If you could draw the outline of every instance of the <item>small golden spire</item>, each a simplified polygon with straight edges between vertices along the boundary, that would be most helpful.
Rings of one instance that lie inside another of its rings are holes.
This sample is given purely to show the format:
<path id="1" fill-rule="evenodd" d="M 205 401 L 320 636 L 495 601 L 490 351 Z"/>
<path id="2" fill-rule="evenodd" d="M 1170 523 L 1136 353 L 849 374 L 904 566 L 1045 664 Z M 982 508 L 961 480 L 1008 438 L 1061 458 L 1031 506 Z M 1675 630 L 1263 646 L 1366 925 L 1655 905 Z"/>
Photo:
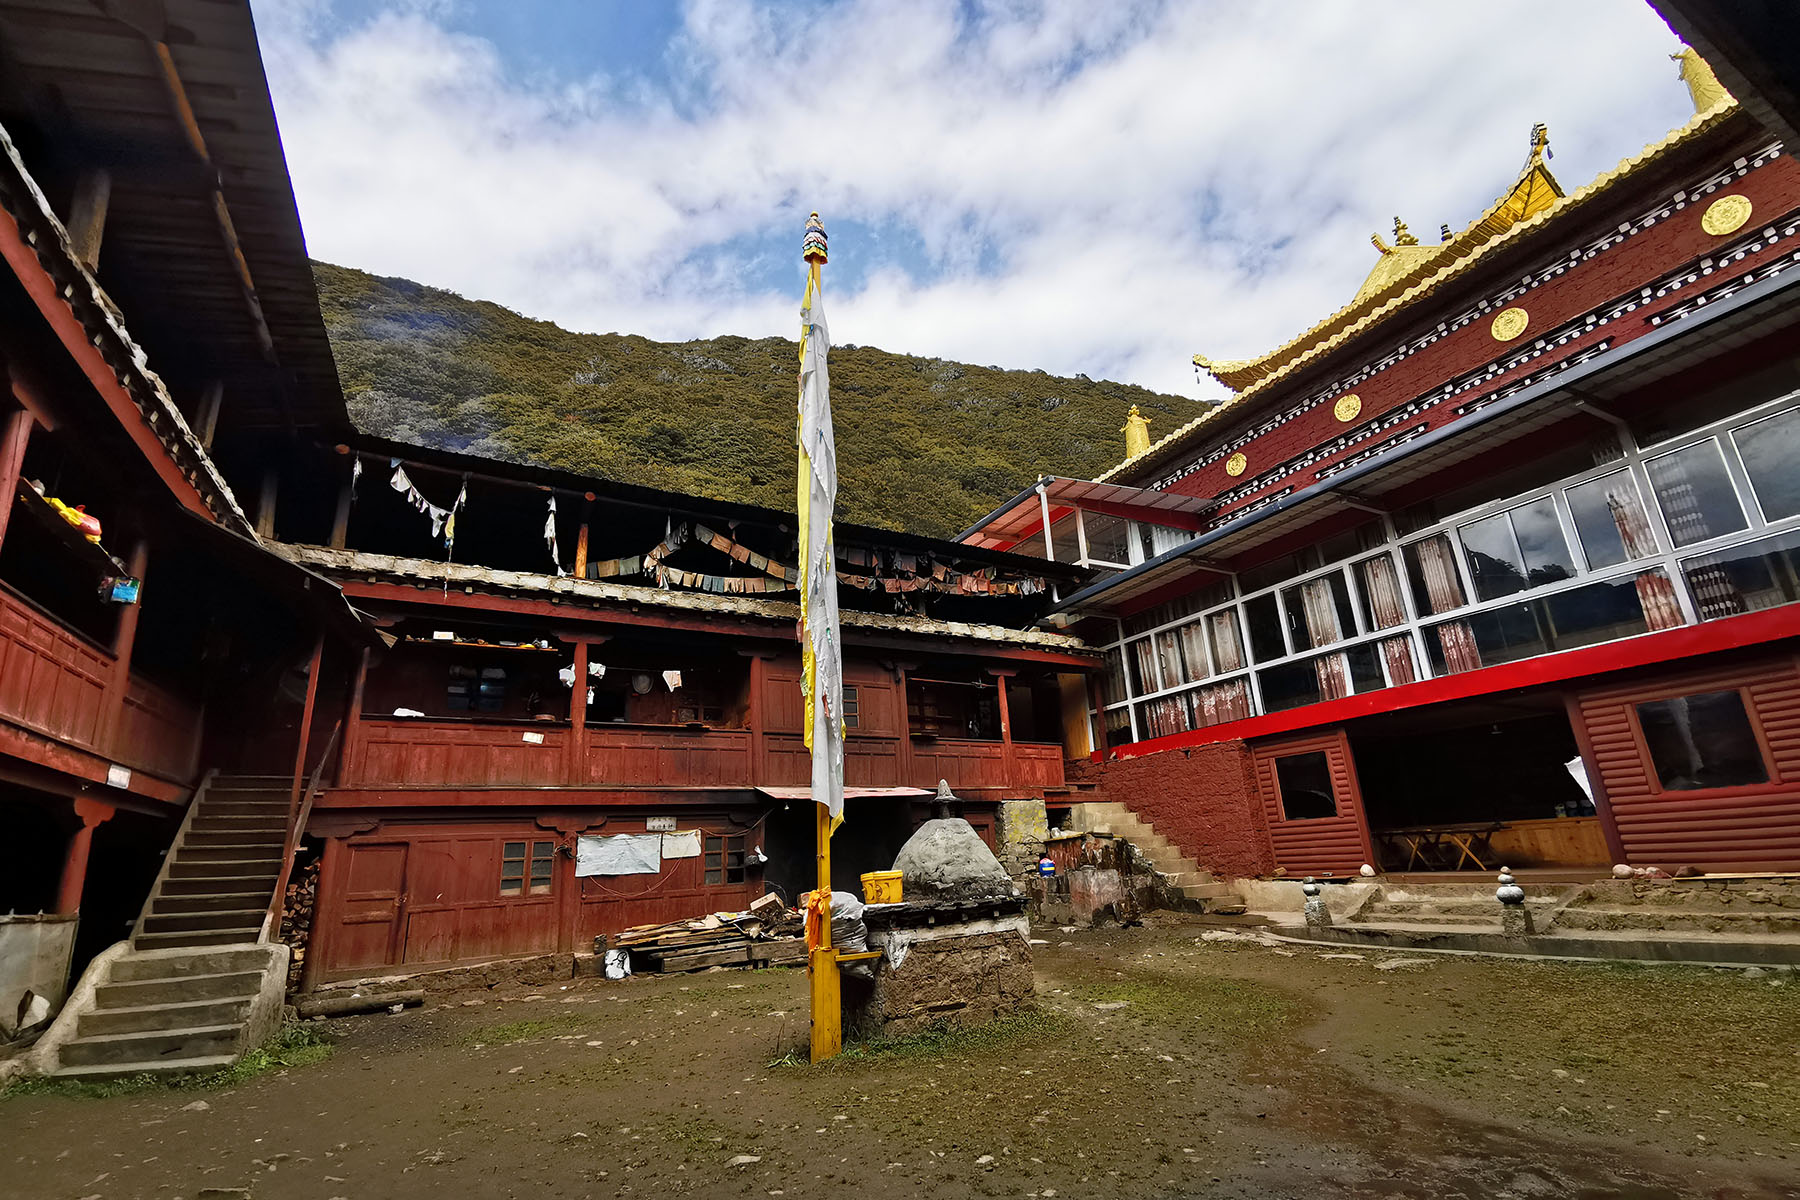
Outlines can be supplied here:
<path id="1" fill-rule="evenodd" d="M 1394 234 L 1396 246 L 1409 246 L 1418 244 L 1417 238 L 1410 234 L 1407 226 L 1397 215 L 1394 219 Z"/>
<path id="2" fill-rule="evenodd" d="M 1137 405 L 1133 403 L 1122 431 L 1125 435 L 1127 459 L 1135 458 L 1147 452 L 1150 448 L 1149 421 L 1141 414 Z"/>
<path id="3" fill-rule="evenodd" d="M 1696 113 L 1706 112 L 1730 96 L 1729 92 L 1723 87 L 1712 68 L 1700 54 L 1690 47 L 1684 46 L 1680 52 L 1670 56 L 1672 61 L 1679 63 L 1679 76 L 1688 88 Z"/>

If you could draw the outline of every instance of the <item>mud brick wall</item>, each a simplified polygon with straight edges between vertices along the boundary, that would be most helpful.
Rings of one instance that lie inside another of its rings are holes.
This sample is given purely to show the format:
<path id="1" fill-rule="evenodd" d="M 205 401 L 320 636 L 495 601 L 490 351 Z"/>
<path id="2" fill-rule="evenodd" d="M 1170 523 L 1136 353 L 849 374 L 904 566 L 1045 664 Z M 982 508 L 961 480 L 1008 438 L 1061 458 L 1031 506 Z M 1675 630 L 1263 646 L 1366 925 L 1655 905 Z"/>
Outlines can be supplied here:
<path id="1" fill-rule="evenodd" d="M 961 1027 L 977 1025 L 1030 1005 L 1035 995 L 1030 947 L 1023 930 L 1010 928 L 913 941 L 898 968 L 881 959 L 873 984 L 856 987 L 846 978 L 846 1028 L 856 1037 L 905 1035 L 945 1024 Z"/>
<path id="2" fill-rule="evenodd" d="M 1275 867 L 1264 811 L 1256 790 L 1249 748 L 1240 739 L 1160 752 L 1100 764 L 1089 761 L 1067 764 L 1070 781 L 1095 784 L 1098 801 L 1122 803 L 1179 847 L 1184 855 L 1219 877 L 1242 877 L 1269 874 Z"/>

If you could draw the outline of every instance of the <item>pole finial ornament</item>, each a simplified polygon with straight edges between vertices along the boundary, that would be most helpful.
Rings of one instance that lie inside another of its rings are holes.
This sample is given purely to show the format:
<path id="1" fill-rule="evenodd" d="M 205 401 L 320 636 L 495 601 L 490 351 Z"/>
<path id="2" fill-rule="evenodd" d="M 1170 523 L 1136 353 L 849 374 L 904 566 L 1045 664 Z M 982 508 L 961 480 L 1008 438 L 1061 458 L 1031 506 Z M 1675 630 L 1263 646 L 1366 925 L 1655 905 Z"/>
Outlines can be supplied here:
<path id="1" fill-rule="evenodd" d="M 828 261 L 827 235 L 817 212 L 812 212 L 807 220 L 803 239 L 802 252 L 803 260 L 822 264 Z"/>

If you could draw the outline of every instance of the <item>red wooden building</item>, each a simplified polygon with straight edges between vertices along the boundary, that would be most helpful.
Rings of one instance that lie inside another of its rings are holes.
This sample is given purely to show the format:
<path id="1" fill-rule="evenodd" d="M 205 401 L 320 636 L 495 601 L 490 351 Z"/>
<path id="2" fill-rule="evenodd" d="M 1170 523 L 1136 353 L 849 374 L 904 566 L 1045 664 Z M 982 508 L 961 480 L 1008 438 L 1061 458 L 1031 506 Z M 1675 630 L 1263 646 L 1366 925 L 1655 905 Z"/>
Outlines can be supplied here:
<path id="1" fill-rule="evenodd" d="M 1196 360 L 1231 396 L 1092 481 L 1045 478 L 962 535 L 965 543 L 1082 562 L 1105 576 L 1060 602 L 1057 620 L 1107 653 L 1091 697 L 1091 783 L 1137 810 L 1203 865 L 1223 874 L 1354 872 L 1365 862 L 1386 869 L 1638 865 L 1711 872 L 1800 871 L 1800 473 L 1800 240 L 1800 170 L 1774 134 L 1741 109 L 1691 51 L 1679 65 L 1697 110 L 1687 125 L 1584 186 L 1567 191 L 1549 170 L 1540 126 L 1519 175 L 1478 219 L 1428 245 L 1399 224 L 1355 298 L 1301 335 L 1254 360 Z"/>
<path id="2" fill-rule="evenodd" d="M 579 948 L 626 925 L 743 906 L 770 885 L 792 897 L 805 886 L 813 839 L 799 703 L 792 515 L 366 438 L 350 426 L 321 316 L 247 5 L 188 0 L 116 8 L 77 0 L 21 0 L 0 9 L 0 738 L 0 913 L 0 939 L 56 942 L 32 977 L 1 980 L 10 1006 L 24 987 L 52 994 L 90 958 L 100 986 L 223 970 L 170 955 L 279 946 L 283 889 L 295 860 L 315 890 L 306 978 L 315 982 Z M 1087 568 L 874 529 L 838 527 L 848 686 L 850 817 L 837 840 L 840 886 L 889 863 L 941 779 L 990 840 L 1009 802 L 1035 806 L 1064 787 L 1063 711 L 1100 660 L 1074 636 L 1033 627 L 1053 599 L 1092 580 Z M 78 1070 L 154 1055 L 165 1065 L 242 1048 L 260 984 L 240 995 L 194 999 L 213 1023 L 171 1030 L 167 1011 L 111 1020 L 112 1039 L 71 1024 L 59 1065 Z M 672 830 L 657 870 L 587 874 L 576 859 L 585 838 Z M 99 519 L 97 541 L 63 516 L 53 499 Z M 276 957 L 251 957 L 273 979 Z"/>

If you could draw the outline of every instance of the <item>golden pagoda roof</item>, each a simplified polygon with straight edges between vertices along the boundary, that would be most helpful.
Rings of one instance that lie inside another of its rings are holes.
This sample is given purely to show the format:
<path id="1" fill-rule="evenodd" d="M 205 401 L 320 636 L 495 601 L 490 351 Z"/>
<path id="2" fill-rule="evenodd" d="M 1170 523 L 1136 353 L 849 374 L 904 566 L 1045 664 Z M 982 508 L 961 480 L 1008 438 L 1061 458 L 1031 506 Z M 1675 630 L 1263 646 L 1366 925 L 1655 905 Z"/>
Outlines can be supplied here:
<path id="1" fill-rule="evenodd" d="M 1737 109 L 1736 99 L 1723 92 L 1721 99 L 1658 142 L 1625 159 L 1577 191 L 1565 194 L 1542 163 L 1545 140 L 1541 126 L 1534 128 L 1532 152 L 1514 185 L 1473 223 L 1447 242 L 1431 247 L 1432 257 L 1419 256 L 1419 265 L 1369 291 L 1368 280 L 1356 299 L 1306 332 L 1259 358 L 1247 360 L 1209 360 L 1197 355 L 1194 362 L 1238 393 L 1154 442 L 1144 454 L 1131 457 L 1095 477 L 1102 482 L 1119 475 L 1137 459 L 1162 452 L 1289 375 L 1461 275 L 1492 254 L 1607 191 L 1724 120 Z"/>
<path id="2" fill-rule="evenodd" d="M 1319 341 L 1352 324 L 1431 271 L 1466 256 L 1509 229 L 1549 208 L 1566 194 L 1545 164 L 1548 146 L 1547 128 L 1542 123 L 1533 127 L 1527 160 L 1510 187 L 1467 227 L 1434 246 L 1421 245 L 1399 218 L 1395 218 L 1395 245 L 1390 247 L 1377 235 L 1371 239 L 1381 257 L 1350 303 L 1299 336 L 1254 360 L 1216 361 L 1197 355 L 1193 362 L 1233 390 L 1239 392 L 1274 374 Z"/>

